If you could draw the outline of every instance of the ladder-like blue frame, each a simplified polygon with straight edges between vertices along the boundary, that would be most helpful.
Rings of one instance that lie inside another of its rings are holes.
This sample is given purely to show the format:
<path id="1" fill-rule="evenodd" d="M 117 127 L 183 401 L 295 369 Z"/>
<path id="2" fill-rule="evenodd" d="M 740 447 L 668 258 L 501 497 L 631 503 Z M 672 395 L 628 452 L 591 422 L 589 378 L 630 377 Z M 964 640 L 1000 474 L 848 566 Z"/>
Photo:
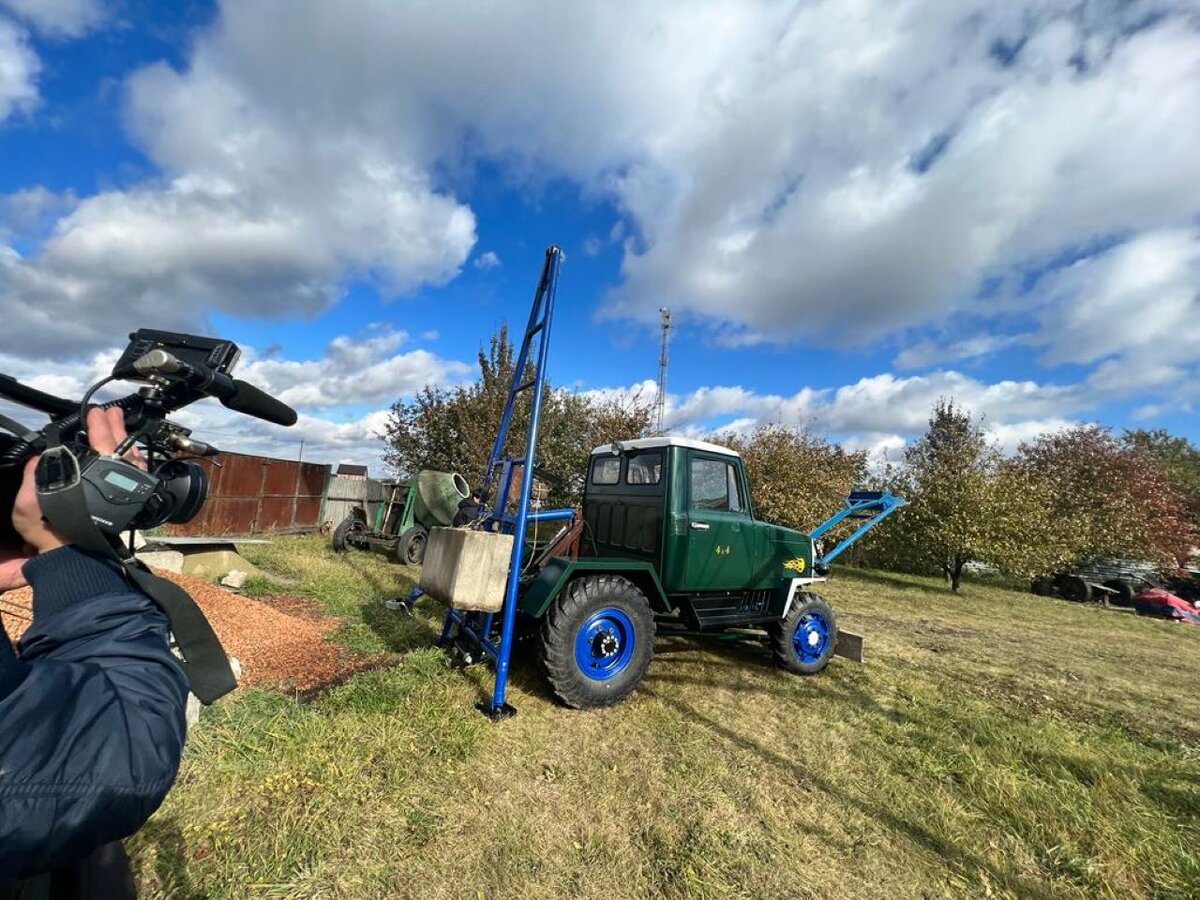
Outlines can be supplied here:
<path id="1" fill-rule="evenodd" d="M 509 716 L 516 712 L 506 701 L 507 684 L 514 636 L 521 574 L 526 545 L 526 529 L 531 522 L 566 520 L 574 515 L 573 509 L 530 510 L 531 493 L 557 283 L 563 255 L 559 246 L 547 247 L 544 263 L 533 300 L 528 322 L 517 358 L 503 414 L 489 458 L 484 485 L 494 500 L 485 528 L 514 536 L 497 643 L 495 614 L 448 609 L 439 643 L 443 646 L 466 639 L 495 661 L 495 682 L 490 700 L 480 704 L 480 708 L 495 720 Z M 517 397 L 531 389 L 530 416 L 524 457 L 505 456 L 506 446 Z M 507 512 L 516 467 L 524 467 L 515 514 Z M 534 340 L 538 343 L 536 358 L 530 358 Z M 529 366 L 533 373 L 526 377 Z"/>
<path id="2" fill-rule="evenodd" d="M 815 541 L 830 531 L 834 526 L 847 519 L 866 521 L 832 549 L 815 560 L 816 565 L 827 566 L 835 559 L 876 525 L 897 510 L 908 505 L 908 501 L 896 496 L 889 491 L 852 491 L 847 497 L 844 507 L 828 519 L 810 531 L 810 537 Z"/>

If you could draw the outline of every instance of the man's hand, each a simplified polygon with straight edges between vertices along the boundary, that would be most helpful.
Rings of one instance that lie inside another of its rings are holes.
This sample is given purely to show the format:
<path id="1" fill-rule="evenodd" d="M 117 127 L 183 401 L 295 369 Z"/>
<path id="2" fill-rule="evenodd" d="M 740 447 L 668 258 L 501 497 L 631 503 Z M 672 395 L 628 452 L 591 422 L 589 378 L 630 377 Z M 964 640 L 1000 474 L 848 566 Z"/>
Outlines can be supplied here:
<path id="1" fill-rule="evenodd" d="M 0 548 L 0 591 L 21 587 L 26 584 L 20 568 L 31 556 L 65 545 L 66 541 L 52 530 L 44 518 L 37 498 L 34 474 L 38 460 L 36 456 L 26 463 L 22 482 L 12 511 L 12 521 L 16 530 L 25 542 L 24 548 L 19 551 L 14 548 Z M 115 407 L 105 409 L 89 408 L 86 421 L 88 438 L 92 449 L 101 454 L 111 454 L 126 436 L 123 411 Z M 135 449 L 125 456 L 130 461 L 145 467 L 139 452 Z"/>

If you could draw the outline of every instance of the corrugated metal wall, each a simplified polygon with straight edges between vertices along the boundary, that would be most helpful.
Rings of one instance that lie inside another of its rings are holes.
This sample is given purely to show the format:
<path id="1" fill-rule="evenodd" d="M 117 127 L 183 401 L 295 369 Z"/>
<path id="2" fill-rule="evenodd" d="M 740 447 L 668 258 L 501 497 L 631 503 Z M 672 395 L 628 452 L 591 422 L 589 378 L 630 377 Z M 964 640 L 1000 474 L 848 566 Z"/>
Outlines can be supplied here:
<path id="1" fill-rule="evenodd" d="M 210 480 L 208 499 L 198 516 L 187 524 L 166 526 L 167 533 L 175 535 L 218 535 L 317 530 L 322 524 L 322 503 L 330 476 L 330 466 L 326 465 L 224 452 L 217 457 L 197 461 L 207 470 Z"/>
<path id="2" fill-rule="evenodd" d="M 374 527 L 378 510 L 382 504 L 386 503 L 390 495 L 391 485 L 372 478 L 332 475 L 329 480 L 322 518 L 324 522 L 335 526 L 348 516 L 355 507 L 362 507 L 366 510 L 369 524 Z M 402 503 L 404 498 L 401 496 L 397 499 Z"/>

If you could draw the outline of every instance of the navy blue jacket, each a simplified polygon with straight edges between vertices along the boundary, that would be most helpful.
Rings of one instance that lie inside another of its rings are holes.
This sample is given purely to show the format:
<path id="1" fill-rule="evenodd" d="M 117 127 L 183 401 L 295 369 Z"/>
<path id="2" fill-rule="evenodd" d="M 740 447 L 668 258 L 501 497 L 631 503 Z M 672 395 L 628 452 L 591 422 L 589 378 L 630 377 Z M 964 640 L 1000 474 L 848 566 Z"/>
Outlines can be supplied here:
<path id="1" fill-rule="evenodd" d="M 0 630 L 0 894 L 6 879 L 29 877 L 87 856 L 95 848 L 134 833 L 161 803 L 175 778 L 185 737 L 186 681 L 168 646 L 168 621 L 150 599 L 129 584 L 114 564 L 69 546 L 30 559 L 22 570 L 33 589 L 33 622 L 20 641 L 18 654 Z"/>

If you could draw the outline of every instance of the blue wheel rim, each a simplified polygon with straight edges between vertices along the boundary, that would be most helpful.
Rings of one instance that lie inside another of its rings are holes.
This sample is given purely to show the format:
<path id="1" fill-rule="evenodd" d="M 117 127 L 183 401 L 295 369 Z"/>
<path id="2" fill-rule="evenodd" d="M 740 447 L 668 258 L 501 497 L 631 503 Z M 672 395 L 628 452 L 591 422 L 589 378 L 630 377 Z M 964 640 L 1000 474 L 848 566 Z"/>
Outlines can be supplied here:
<path id="1" fill-rule="evenodd" d="M 636 642 L 634 626 L 629 616 L 620 609 L 609 607 L 595 611 L 581 626 L 575 639 L 575 659 L 580 671 L 590 679 L 601 681 L 612 679 L 626 669 L 632 657 Z"/>
<path id="2" fill-rule="evenodd" d="M 811 664 L 821 661 L 830 646 L 830 628 L 826 619 L 820 612 L 810 611 L 801 616 L 793 633 L 792 642 L 797 659 L 804 664 Z"/>

